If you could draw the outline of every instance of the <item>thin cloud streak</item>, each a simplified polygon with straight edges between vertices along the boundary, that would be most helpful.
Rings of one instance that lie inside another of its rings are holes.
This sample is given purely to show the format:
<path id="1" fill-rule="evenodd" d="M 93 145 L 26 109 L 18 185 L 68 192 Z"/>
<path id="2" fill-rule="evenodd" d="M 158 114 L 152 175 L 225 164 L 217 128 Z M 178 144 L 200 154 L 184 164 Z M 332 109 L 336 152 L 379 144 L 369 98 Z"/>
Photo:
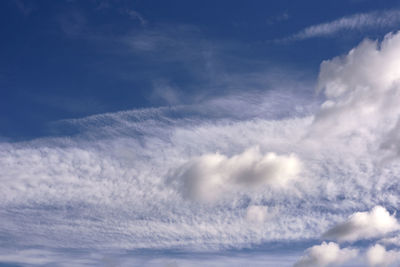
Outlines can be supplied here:
<path id="1" fill-rule="evenodd" d="M 336 34 L 341 31 L 358 31 L 370 29 L 377 29 L 381 28 L 392 27 L 400 25 L 400 10 L 391 10 L 387 11 L 383 11 L 366 13 L 360 13 L 344 17 L 328 22 L 310 26 L 286 38 L 279 40 L 280 42 L 302 40 L 319 37 L 328 37 Z"/>

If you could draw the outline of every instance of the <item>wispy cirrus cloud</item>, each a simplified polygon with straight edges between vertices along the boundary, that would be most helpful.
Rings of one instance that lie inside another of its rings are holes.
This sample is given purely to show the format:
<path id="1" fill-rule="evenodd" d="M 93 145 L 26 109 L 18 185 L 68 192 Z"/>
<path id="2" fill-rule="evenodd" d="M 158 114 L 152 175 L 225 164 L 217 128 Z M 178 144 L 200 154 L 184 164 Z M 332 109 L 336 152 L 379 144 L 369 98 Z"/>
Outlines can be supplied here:
<path id="1" fill-rule="evenodd" d="M 282 41 L 290 41 L 301 40 L 318 37 L 328 37 L 336 34 L 342 31 L 359 31 L 371 29 L 375 29 L 393 27 L 400 25 L 400 10 L 395 10 L 377 11 L 366 13 L 360 13 L 342 17 L 335 20 L 324 23 L 314 25 L 307 27 L 292 35 L 286 38 L 279 40 Z"/>
<path id="2" fill-rule="evenodd" d="M 127 9 L 126 12 L 126 13 L 130 18 L 134 20 L 138 20 L 142 26 L 146 25 L 147 23 L 147 21 L 145 19 L 140 13 L 136 11 L 131 9 Z"/>

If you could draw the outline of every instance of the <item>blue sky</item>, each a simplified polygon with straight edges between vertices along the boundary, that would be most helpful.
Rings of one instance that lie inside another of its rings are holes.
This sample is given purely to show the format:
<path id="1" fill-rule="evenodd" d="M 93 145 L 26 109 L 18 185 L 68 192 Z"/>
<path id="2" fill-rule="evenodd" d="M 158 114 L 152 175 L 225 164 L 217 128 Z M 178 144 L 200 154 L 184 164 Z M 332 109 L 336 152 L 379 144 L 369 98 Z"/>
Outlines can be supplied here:
<path id="1" fill-rule="evenodd" d="M 400 1 L 355 0 L 319 1 L 188 1 L 63 0 L 57 1 L 8 0 L 0 2 L 0 91 L 0 170 L 0 266 L 331 266 L 396 266 L 400 261 L 399 181 L 400 173 L 400 107 Z"/>

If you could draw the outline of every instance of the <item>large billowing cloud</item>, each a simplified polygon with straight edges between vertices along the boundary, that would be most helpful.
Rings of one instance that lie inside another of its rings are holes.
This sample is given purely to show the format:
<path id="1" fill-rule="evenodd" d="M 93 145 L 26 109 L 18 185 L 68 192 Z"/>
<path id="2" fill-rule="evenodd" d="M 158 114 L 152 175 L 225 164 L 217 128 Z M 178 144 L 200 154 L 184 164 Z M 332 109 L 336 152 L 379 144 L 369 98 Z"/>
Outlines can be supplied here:
<path id="1" fill-rule="evenodd" d="M 339 265 L 348 261 L 354 258 L 358 255 L 358 250 L 356 249 L 345 248 L 341 249 L 337 243 L 331 242 L 328 243 L 324 242 L 320 245 L 317 245 L 307 249 L 306 254 L 296 263 L 295 263 L 294 267 L 314 267 L 335 266 Z"/>
<path id="2" fill-rule="evenodd" d="M 390 215 L 390 214 L 385 208 L 380 206 L 376 206 L 369 212 L 357 212 L 351 215 L 348 220 L 344 222 L 337 225 L 329 230 L 323 235 L 325 238 L 329 238 L 334 239 L 340 241 L 356 241 L 362 239 L 367 239 L 379 237 L 383 235 L 394 231 L 399 230 L 400 227 L 394 215 Z"/>
<path id="3" fill-rule="evenodd" d="M 367 264 L 368 263 L 370 267 L 383 267 L 388 266 L 393 263 L 400 261 L 400 251 L 395 250 L 391 250 L 387 251 L 382 245 L 376 244 L 368 249 L 366 253 Z"/>
<path id="4" fill-rule="evenodd" d="M 393 126 L 400 113 L 400 71 L 400 34 L 387 34 L 382 42 L 367 40 L 363 41 L 360 45 L 350 51 L 347 55 L 324 61 L 321 65 L 318 84 L 318 88 L 323 91 L 326 98 L 319 112 L 315 117 L 314 130 L 320 135 L 342 135 L 354 133 L 361 133 L 370 128 L 383 130 Z"/>
<path id="5" fill-rule="evenodd" d="M 268 186 L 274 188 L 278 188 L 286 186 L 290 180 L 295 179 L 298 175 L 301 169 L 301 165 L 299 159 L 294 155 L 278 155 L 272 152 L 266 153 L 261 153 L 258 147 L 248 149 L 242 153 L 229 157 L 219 153 L 203 155 L 186 163 L 172 174 L 172 179 L 181 183 L 183 194 L 191 198 L 203 200 L 213 200 L 218 197 L 221 193 L 232 190 L 251 187 Z"/>

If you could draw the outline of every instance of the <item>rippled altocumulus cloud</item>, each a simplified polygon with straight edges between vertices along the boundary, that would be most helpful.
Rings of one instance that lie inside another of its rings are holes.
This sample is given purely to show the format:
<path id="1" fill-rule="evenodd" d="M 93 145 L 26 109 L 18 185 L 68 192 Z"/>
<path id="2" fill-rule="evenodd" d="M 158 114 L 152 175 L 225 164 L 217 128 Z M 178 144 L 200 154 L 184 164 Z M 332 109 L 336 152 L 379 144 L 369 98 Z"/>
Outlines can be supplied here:
<path id="1" fill-rule="evenodd" d="M 396 159 L 382 164 L 382 144 L 390 142 L 400 112 L 396 103 L 400 94 L 398 64 L 393 58 L 400 53 L 400 34 L 387 35 L 379 46 L 375 42 L 365 41 L 347 55 L 322 63 L 319 85 L 327 96 L 319 111 L 311 113 L 314 100 L 306 101 L 294 93 L 278 88 L 273 92 L 231 96 L 225 99 L 214 99 L 194 107 L 180 106 L 168 108 L 137 110 L 96 116 L 67 122 L 81 129 L 81 134 L 73 137 L 46 138 L 25 142 L 0 144 L 0 214 L 1 246 L 21 248 L 36 246 L 52 249 L 96 249 L 100 250 L 141 249 L 176 249 L 208 251 L 229 248 L 241 248 L 271 242 L 318 240 L 324 232 L 359 211 L 365 212 L 379 205 L 390 211 L 396 210 L 400 201 L 398 194 L 400 167 Z M 348 255 L 348 248 L 339 248 L 333 243 L 324 243 L 320 246 Z M 316 248 L 308 251 L 311 258 Z M 213 201 L 200 201 L 204 197 Z M 383 235 L 392 231 L 382 231 Z"/>

